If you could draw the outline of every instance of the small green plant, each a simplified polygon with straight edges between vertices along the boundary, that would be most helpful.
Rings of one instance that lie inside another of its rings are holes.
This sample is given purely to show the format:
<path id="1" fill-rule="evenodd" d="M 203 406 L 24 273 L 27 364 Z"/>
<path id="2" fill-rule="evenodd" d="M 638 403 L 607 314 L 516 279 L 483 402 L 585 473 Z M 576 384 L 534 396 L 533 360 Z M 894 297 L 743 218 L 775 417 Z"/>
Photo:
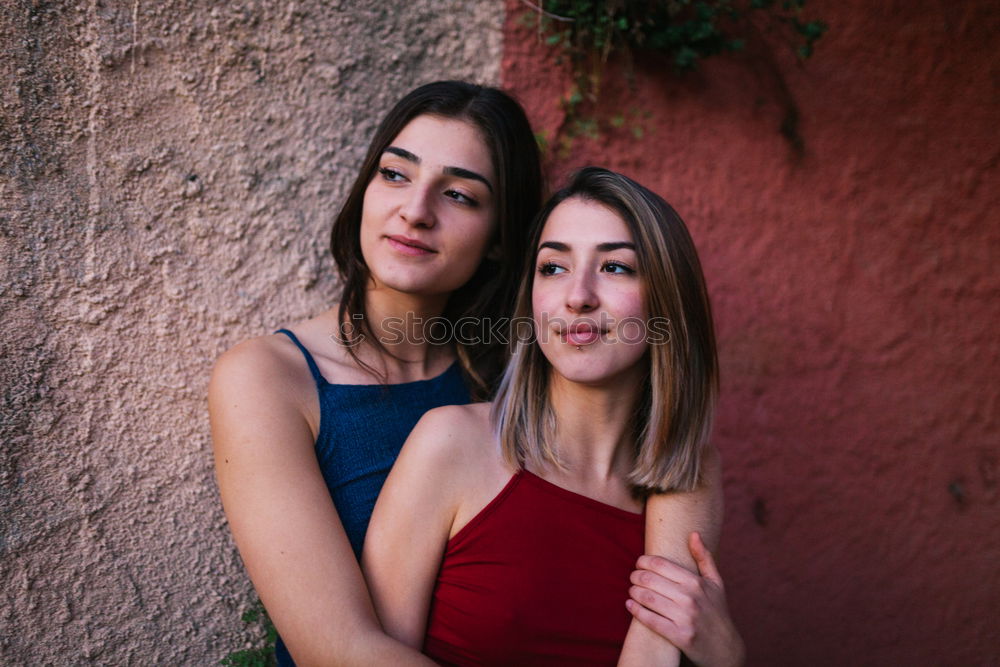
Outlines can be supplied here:
<path id="1" fill-rule="evenodd" d="M 591 136 L 595 131 L 594 121 L 583 119 L 581 111 L 585 103 L 594 103 L 598 99 L 605 65 L 611 56 L 619 52 L 628 63 L 633 53 L 653 53 L 666 57 L 678 71 L 695 70 L 701 60 L 718 54 L 744 50 L 749 38 L 759 32 L 778 33 L 802 60 L 812 55 L 816 43 L 827 30 L 827 25 L 819 20 L 808 20 L 803 13 L 807 0 L 544 0 L 541 5 L 521 0 L 536 11 L 525 15 L 529 21 L 537 18 L 539 29 L 548 45 L 561 47 L 561 58 L 567 58 L 572 69 L 573 85 L 561 101 L 567 117 L 566 129 L 570 136 Z M 633 134 L 640 137 L 643 130 L 632 127 Z"/>
<path id="2" fill-rule="evenodd" d="M 257 600 L 249 609 L 242 614 L 241 619 L 245 624 L 256 626 L 260 632 L 259 642 L 263 644 L 257 647 L 238 651 L 229 654 L 221 660 L 219 664 L 229 667 L 275 667 L 276 663 L 274 653 L 277 632 L 261 602 Z"/>

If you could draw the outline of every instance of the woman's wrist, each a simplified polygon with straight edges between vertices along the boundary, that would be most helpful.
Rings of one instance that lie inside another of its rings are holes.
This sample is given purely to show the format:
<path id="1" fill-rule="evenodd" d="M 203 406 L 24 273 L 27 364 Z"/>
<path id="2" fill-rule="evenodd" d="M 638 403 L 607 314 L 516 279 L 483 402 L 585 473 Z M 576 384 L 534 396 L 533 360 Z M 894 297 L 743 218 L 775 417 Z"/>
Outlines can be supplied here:
<path id="1" fill-rule="evenodd" d="M 716 667 L 743 667 L 746 658 L 744 642 L 734 627 L 731 627 L 728 644 L 730 648 L 727 658 Z"/>

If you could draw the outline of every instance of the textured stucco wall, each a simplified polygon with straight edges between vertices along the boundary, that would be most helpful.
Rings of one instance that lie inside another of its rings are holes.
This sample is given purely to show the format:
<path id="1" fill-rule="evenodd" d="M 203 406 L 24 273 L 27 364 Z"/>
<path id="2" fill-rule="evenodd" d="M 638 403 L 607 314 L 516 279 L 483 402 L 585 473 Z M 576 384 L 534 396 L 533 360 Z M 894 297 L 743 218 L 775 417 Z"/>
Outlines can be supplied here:
<path id="1" fill-rule="evenodd" d="M 680 79 L 640 65 L 634 91 L 619 73 L 606 78 L 605 117 L 621 112 L 626 122 L 619 131 L 605 127 L 600 141 L 578 140 L 553 172 L 591 162 L 622 170 L 655 188 L 676 206 L 691 228 L 705 266 L 716 313 L 723 377 L 717 440 L 725 457 L 727 514 L 721 557 L 734 614 L 747 639 L 751 665 L 996 665 L 1000 659 L 1000 342 L 1000 215 L 1000 15 L 993 0 L 894 2 L 810 0 L 808 10 L 832 25 L 810 62 L 799 68 L 783 50 L 774 50 L 775 68 L 750 66 L 735 58 L 707 62 L 702 75 Z M 562 119 L 554 97 L 568 82 L 521 19 L 524 7 L 509 1 L 502 78 L 526 103 L 537 128 L 553 132 Z M 779 134 L 784 93 L 773 72 L 778 71 L 799 108 L 806 153 L 799 158 Z M 641 142 L 631 136 L 633 125 L 644 128 Z"/>
<path id="2" fill-rule="evenodd" d="M 211 664 L 250 639 L 239 618 L 253 596 L 225 526 L 213 478 L 204 398 L 211 361 L 228 346 L 329 306 L 335 287 L 326 245 L 329 225 L 380 115 L 403 93 L 419 83 L 445 77 L 497 82 L 504 6 L 492 0 L 394 0 L 375 2 L 269 2 L 254 0 L 143 3 L 120 0 L 62 3 L 17 0 L 0 4 L 0 275 L 2 419 L 0 466 L 0 664 Z"/>

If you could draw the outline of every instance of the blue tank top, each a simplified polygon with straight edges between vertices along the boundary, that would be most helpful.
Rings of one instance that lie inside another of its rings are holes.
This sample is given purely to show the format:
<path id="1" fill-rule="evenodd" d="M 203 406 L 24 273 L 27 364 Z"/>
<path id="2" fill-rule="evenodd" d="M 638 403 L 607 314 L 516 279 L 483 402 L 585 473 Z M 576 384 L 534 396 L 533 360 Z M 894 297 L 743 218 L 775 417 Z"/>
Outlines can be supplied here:
<path id="1" fill-rule="evenodd" d="M 291 331 L 281 329 L 303 354 L 318 391 L 320 415 L 319 431 L 315 445 L 315 453 L 326 484 L 355 554 L 359 559 L 369 521 L 380 490 L 408 435 L 422 415 L 434 407 L 469 403 L 471 399 L 458 363 L 454 363 L 442 374 L 432 379 L 396 384 L 347 385 L 327 383 L 312 356 Z M 294 664 L 279 637 L 276 648 L 279 666 Z"/>

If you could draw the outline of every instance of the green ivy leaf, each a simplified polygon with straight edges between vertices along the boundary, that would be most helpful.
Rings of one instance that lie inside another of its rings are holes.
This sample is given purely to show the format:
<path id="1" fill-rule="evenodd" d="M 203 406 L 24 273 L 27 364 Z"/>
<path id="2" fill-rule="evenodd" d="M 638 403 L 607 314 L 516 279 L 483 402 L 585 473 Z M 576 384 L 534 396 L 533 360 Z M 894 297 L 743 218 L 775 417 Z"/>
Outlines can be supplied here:
<path id="1" fill-rule="evenodd" d="M 812 41 L 817 39 L 823 35 L 829 27 L 821 21 L 812 21 L 805 24 L 800 30 L 806 37 Z"/>
<path id="2" fill-rule="evenodd" d="M 258 600 L 240 616 L 244 624 L 259 624 L 264 632 L 262 640 L 263 646 L 233 652 L 224 657 L 219 664 L 229 667 L 275 667 L 274 647 L 277 637 L 277 631 L 267 615 L 262 603 Z"/>
<path id="3" fill-rule="evenodd" d="M 675 56 L 675 64 L 682 69 L 692 69 L 695 65 L 698 59 L 698 53 L 689 47 L 686 46 L 679 48 Z"/>
<path id="4" fill-rule="evenodd" d="M 662 0 L 641 2 L 637 0 L 541 0 L 546 12 L 573 19 L 569 22 L 535 16 L 546 35 L 545 42 L 552 47 L 562 47 L 550 57 L 573 68 L 575 87 L 562 101 L 567 118 L 566 132 L 595 136 L 597 127 L 581 119 L 586 102 L 596 101 L 605 60 L 620 50 L 630 50 L 658 52 L 671 60 L 680 71 L 696 69 L 700 59 L 721 53 L 745 50 L 747 26 L 751 16 L 762 16 L 776 26 L 790 28 L 784 32 L 790 48 L 802 58 L 812 56 L 815 42 L 828 30 L 826 24 L 817 20 L 804 21 L 801 13 L 807 0 Z M 612 127 L 625 127 L 621 114 L 615 114 L 609 121 Z"/>

